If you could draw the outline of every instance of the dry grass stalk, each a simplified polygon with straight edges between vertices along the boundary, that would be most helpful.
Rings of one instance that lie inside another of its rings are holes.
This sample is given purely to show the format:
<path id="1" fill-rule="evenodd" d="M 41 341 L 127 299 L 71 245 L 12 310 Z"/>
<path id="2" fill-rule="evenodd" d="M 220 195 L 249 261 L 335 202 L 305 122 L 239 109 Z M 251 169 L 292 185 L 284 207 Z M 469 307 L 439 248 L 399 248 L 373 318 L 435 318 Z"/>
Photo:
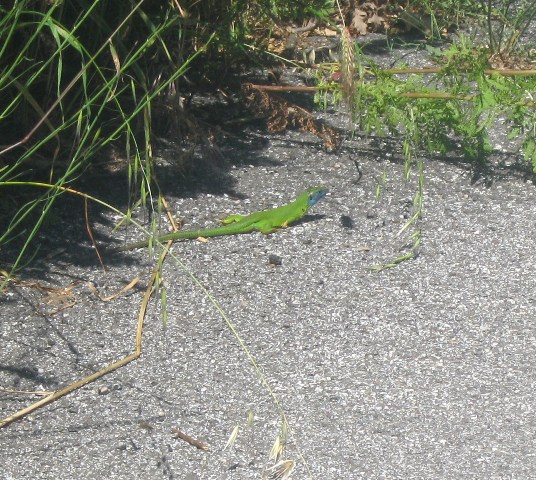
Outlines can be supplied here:
<path id="1" fill-rule="evenodd" d="M 346 102 L 353 116 L 356 105 L 356 87 L 355 83 L 356 77 L 356 69 L 355 48 L 354 43 L 347 27 L 343 27 L 341 32 L 340 49 L 341 88 L 344 101 Z"/>

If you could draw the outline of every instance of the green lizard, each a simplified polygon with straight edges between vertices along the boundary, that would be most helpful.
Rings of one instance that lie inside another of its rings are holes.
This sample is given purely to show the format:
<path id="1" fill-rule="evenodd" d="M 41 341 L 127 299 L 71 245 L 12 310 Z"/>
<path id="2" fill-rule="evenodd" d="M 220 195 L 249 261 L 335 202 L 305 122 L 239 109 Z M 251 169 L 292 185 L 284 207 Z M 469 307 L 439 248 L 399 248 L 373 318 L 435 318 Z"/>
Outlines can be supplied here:
<path id="1" fill-rule="evenodd" d="M 271 209 L 252 213 L 248 215 L 232 215 L 222 220 L 223 226 L 207 229 L 180 231 L 170 233 L 159 236 L 156 240 L 160 242 L 181 239 L 195 239 L 199 237 L 211 237 L 227 235 L 243 234 L 257 231 L 268 234 L 286 227 L 300 219 L 306 214 L 310 207 L 316 204 L 321 198 L 325 196 L 328 190 L 323 187 L 314 187 L 305 191 L 292 202 L 286 205 Z M 115 248 L 110 252 L 120 252 L 149 246 L 150 240 L 146 239 L 142 241 Z"/>

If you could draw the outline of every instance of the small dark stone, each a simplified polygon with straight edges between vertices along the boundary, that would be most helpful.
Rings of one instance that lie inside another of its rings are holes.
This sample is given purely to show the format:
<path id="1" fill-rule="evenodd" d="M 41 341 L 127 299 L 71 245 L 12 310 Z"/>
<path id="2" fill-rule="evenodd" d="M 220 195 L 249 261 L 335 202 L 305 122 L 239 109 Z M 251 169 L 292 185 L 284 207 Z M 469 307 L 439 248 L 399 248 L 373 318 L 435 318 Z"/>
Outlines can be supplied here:
<path id="1" fill-rule="evenodd" d="M 270 254 L 269 256 L 269 260 L 268 260 L 270 265 L 279 266 L 283 265 L 282 264 L 282 258 L 279 256 L 274 254 Z"/>
<path id="2" fill-rule="evenodd" d="M 340 218 L 340 221 L 343 228 L 349 229 L 353 229 L 354 227 L 354 223 L 351 217 L 350 217 L 346 215 L 342 215 Z"/>

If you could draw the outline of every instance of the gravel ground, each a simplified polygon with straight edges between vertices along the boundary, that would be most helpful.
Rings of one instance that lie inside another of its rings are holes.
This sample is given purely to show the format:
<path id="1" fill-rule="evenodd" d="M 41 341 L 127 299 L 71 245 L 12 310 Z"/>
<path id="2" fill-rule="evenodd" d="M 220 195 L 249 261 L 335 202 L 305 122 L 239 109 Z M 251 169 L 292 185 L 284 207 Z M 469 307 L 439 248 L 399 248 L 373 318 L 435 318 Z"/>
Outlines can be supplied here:
<path id="1" fill-rule="evenodd" d="M 404 184 L 402 164 L 374 141 L 356 137 L 335 154 L 323 151 L 315 137 L 294 133 L 266 138 L 245 130 L 241 147 L 225 146 L 225 157 L 237 159 L 229 173 L 233 185 L 189 196 L 168 195 L 173 210 L 186 218 L 187 227 L 210 225 L 229 212 L 247 212 L 284 204 L 305 188 L 317 184 L 329 186 L 330 195 L 314 207 L 303 223 L 270 237 L 258 233 L 174 244 L 173 251 L 214 297 L 234 326 L 235 333 L 185 270 L 170 257 L 162 272 L 167 289 L 168 322 L 163 324 L 158 296 L 150 304 L 143 337 L 142 358 L 0 430 L 3 465 L 1 479 L 239 479 L 268 478 L 271 449 L 282 427 L 282 411 L 288 422 L 288 439 L 281 459 L 296 461 L 292 479 L 536 479 L 535 437 L 536 267 L 534 260 L 536 190 L 524 176 L 520 158 L 497 139 L 488 182 L 473 182 L 471 167 L 454 159 L 424 159 L 426 177 L 421 249 L 417 258 L 378 273 L 368 267 L 390 261 L 408 250 L 408 232 L 397 235 L 411 211 L 417 176 Z M 78 262 L 58 255 L 25 274 L 25 283 L 13 284 L 1 298 L 0 384 L 4 389 L 55 390 L 133 352 L 137 318 L 152 259 L 142 250 L 109 259 L 104 273 L 89 249 L 73 246 Z M 0 398 L 0 414 L 5 417 L 34 401 L 21 396 L 5 395 Z M 98 298 L 88 285 L 93 285 L 103 297 L 118 291 L 137 275 L 142 275 L 141 285 L 108 302 Z M 174 427 L 208 445 L 206 452 L 174 437 Z M 384 173 L 388 179 L 378 200 L 374 192 Z M 233 447 L 224 448 L 237 424 L 240 428 Z M 103 223 L 97 233 L 120 237 Z M 245 352 L 246 346 L 259 368 L 256 372 Z M 49 292 L 35 287 L 37 283 L 57 289 Z M 364 176 L 359 181 L 355 158 Z"/>

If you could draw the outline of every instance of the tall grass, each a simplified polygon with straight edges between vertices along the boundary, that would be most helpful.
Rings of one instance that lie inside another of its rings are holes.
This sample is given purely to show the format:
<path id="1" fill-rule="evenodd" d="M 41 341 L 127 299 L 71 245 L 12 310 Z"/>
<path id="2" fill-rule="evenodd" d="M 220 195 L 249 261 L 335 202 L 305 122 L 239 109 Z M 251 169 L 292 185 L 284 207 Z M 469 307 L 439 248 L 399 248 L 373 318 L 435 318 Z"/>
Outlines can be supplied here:
<path id="1" fill-rule="evenodd" d="M 0 216 L 5 224 L 0 231 L 0 248 L 20 233 L 24 236 L 23 245 L 13 267 L 17 267 L 29 245 L 50 211 L 57 197 L 66 191 L 61 188 L 53 188 L 44 193 L 28 194 L 28 188 L 22 198 L 6 188 L 15 180 L 34 180 L 45 181 L 56 187 L 68 186 L 81 176 L 99 152 L 104 153 L 109 146 L 119 144 L 128 161 L 128 179 L 144 200 L 150 194 L 152 173 L 152 117 L 155 104 L 180 100 L 170 94 L 180 90 L 179 80 L 197 56 L 203 53 L 213 36 L 208 34 L 203 44 L 197 44 L 195 51 L 185 47 L 187 34 L 186 21 L 173 7 L 157 8 L 149 12 L 143 8 L 144 2 L 116 2 L 96 0 L 92 2 L 16 2 L 11 9 L 2 11 L 0 17 L 0 136 L 0 191 L 5 200 L 0 208 Z"/>

